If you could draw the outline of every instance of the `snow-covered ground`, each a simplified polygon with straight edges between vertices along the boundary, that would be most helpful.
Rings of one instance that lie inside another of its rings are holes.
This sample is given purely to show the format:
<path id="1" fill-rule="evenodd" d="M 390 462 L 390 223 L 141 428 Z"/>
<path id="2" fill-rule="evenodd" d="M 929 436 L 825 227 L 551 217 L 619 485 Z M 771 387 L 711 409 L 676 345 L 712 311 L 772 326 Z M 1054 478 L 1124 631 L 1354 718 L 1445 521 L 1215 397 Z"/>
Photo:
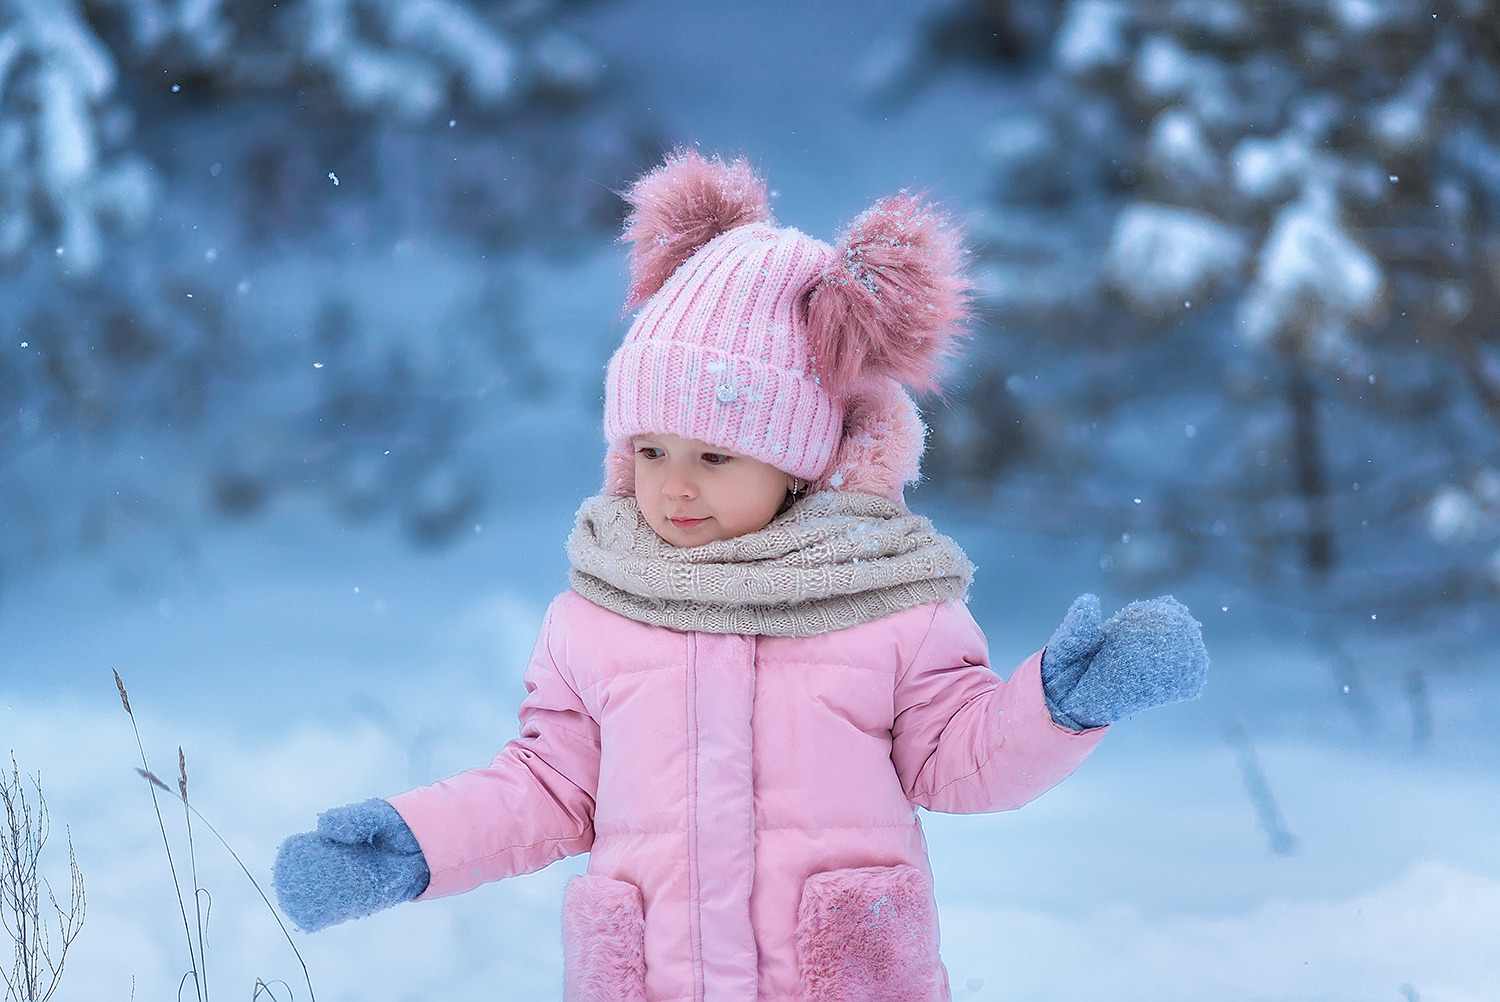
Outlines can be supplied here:
<path id="1" fill-rule="evenodd" d="M 127 552 L 109 564 L 76 556 L 5 592 L 0 603 L 0 750 L 13 748 L 23 772 L 40 772 L 54 826 L 53 874 L 67 825 L 88 884 L 89 915 L 55 999 L 171 999 L 189 963 L 182 922 L 132 732 L 109 673 L 124 677 L 152 767 L 170 782 L 182 746 L 193 799 L 264 885 L 276 844 L 328 806 L 393 792 L 484 762 L 514 731 L 522 670 L 548 599 L 565 585 L 564 541 L 576 505 L 598 484 L 597 378 L 620 325 L 620 251 L 607 245 L 571 261 L 517 260 L 523 327 L 561 387 L 535 409 L 494 402 L 464 450 L 493 455 L 507 486 L 462 545 L 413 551 L 385 521 L 351 529 L 313 500 L 281 500 L 259 520 L 212 525 L 178 558 Z M 1123 722 L 1073 778 L 1022 811 L 987 817 L 927 816 L 954 998 L 1374 1002 L 1491 1002 L 1500 997 L 1500 848 L 1500 743 L 1487 725 L 1500 713 L 1500 673 L 1493 651 L 1424 659 L 1420 641 L 1366 653 L 1358 692 L 1346 694 L 1324 651 L 1249 597 L 1198 579 L 1173 584 L 1204 622 L 1213 665 L 1205 698 Z M 978 135 L 995 108 L 992 90 L 960 77 L 942 82 L 889 114 L 858 111 L 848 68 L 904 4 L 870 3 L 846 23 L 789 0 L 757 5 L 737 23 L 734 45 L 712 44 L 724 16 L 689 0 L 643 0 L 601 6 L 596 25 L 637 38 L 636 59 L 653 69 L 639 95 L 670 128 L 710 149 L 747 153 L 769 176 L 781 220 L 825 237 L 881 193 L 916 184 L 961 202 L 979 198 Z M 296 940 L 324 1002 L 559 998 L 561 888 L 581 859 L 455 898 L 401 908 Z M 973 512 L 918 490 L 912 500 L 962 543 L 980 569 L 971 601 L 1002 673 L 1042 644 L 1076 593 L 1092 589 L 1121 604 L 1092 549 L 998 531 Z M 199 882 L 213 894 L 206 973 L 213 993 L 245 998 L 257 978 L 286 981 L 302 1000 L 301 970 L 256 891 L 202 828 L 195 828 Z M 164 800 L 179 880 L 189 881 L 179 822 Z M 1424 669 L 1429 701 L 1408 700 L 1402 682 L 1411 667 Z M 389 283 L 386 271 L 349 269 L 347 282 Z"/>
<path id="2" fill-rule="evenodd" d="M 950 971 L 957 998 L 1256 1000 L 1491 1000 L 1500 990 L 1492 943 L 1500 922 L 1500 784 L 1493 737 L 1483 729 L 1500 696 L 1474 672 L 1439 676 L 1433 684 L 1432 740 L 1420 756 L 1410 749 L 1396 692 L 1376 693 L 1389 718 L 1381 734 L 1362 737 L 1339 709 L 1330 677 L 1293 638 L 1264 634 L 1250 608 L 1236 614 L 1202 613 L 1215 663 L 1205 699 L 1124 722 L 1073 778 L 1018 813 L 976 817 L 928 816 Z M 263 883 L 276 843 L 330 805 L 401 790 L 483 761 L 513 732 L 521 671 L 547 599 L 562 583 L 567 507 L 542 497 L 485 530 L 476 543 L 444 554 L 418 554 L 372 533 L 350 535 L 314 510 L 279 512 L 262 524 L 228 529 L 204 546 L 199 564 L 215 586 L 124 600 L 102 591 L 95 567 L 65 567 L 0 612 L 9 666 L 0 730 L 26 770 L 40 768 L 53 819 L 70 827 L 90 892 L 89 922 L 70 959 L 61 999 L 128 998 L 168 998 L 187 963 L 182 927 L 147 790 L 134 774 L 135 742 L 109 673 L 124 675 L 154 768 L 170 781 L 177 745 L 185 749 L 193 798 Z M 297 938 L 321 999 L 558 998 L 560 986 L 559 906 L 563 882 L 583 864 L 572 859 L 534 875 Z M 1073 591 L 1102 584 L 1074 548 L 1014 537 L 937 513 L 981 567 L 974 605 L 1002 671 L 1044 640 Z M 298 980 L 299 968 L 252 888 L 199 828 L 200 882 L 213 893 L 208 972 L 216 992 L 246 992 L 256 977 Z M 1222 735 L 1231 714 L 1244 720 L 1294 851 L 1275 854 L 1244 783 L 1242 751 Z"/>

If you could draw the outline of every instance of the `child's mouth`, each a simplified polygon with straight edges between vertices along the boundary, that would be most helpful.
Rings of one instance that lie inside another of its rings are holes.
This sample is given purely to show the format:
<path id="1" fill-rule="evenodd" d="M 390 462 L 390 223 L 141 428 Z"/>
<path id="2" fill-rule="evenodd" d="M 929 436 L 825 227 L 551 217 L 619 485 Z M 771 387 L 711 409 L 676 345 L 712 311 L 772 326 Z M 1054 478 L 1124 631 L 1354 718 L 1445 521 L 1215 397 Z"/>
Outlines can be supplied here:
<path id="1" fill-rule="evenodd" d="M 685 529 L 695 527 L 707 521 L 707 518 L 669 518 L 669 521 L 675 526 L 681 529 Z"/>

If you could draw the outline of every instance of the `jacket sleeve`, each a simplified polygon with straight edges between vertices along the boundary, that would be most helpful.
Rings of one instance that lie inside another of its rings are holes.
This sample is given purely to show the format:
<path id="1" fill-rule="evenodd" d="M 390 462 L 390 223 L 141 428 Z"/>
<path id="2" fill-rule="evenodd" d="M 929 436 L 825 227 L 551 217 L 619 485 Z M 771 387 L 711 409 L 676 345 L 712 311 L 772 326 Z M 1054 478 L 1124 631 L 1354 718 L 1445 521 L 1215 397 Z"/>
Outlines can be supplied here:
<path id="1" fill-rule="evenodd" d="M 1106 727 L 1076 733 L 1054 723 L 1045 705 L 1040 678 L 1040 652 L 1026 659 L 1005 682 L 989 669 L 985 638 L 961 601 L 955 600 L 936 606 L 929 630 L 896 683 L 892 757 L 906 794 L 914 804 L 939 812 L 972 813 L 1014 809 L 1030 801 L 1071 774 L 1100 741 Z"/>
<path id="2" fill-rule="evenodd" d="M 419 900 L 464 892 L 484 882 L 536 870 L 559 858 L 590 850 L 593 840 L 593 814 L 599 774 L 600 732 L 556 653 L 556 603 L 548 614 L 524 678 L 528 694 L 520 709 L 520 736 L 506 745 L 486 768 L 468 770 L 452 778 L 388 798 L 415 834 L 432 876 Z"/>

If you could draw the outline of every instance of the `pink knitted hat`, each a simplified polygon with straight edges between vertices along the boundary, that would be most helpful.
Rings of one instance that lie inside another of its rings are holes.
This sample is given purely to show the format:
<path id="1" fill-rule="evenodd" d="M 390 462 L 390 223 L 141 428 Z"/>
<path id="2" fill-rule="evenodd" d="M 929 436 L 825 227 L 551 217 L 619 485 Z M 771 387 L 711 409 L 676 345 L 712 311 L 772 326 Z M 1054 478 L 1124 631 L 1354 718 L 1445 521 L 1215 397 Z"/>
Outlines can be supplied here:
<path id="1" fill-rule="evenodd" d="M 947 219 L 907 193 L 881 200 L 858 218 L 836 247 L 771 221 L 764 184 L 742 159 L 726 165 L 688 150 L 676 152 L 631 187 L 625 197 L 632 207 L 623 238 L 633 244 L 627 308 L 643 304 L 608 367 L 604 430 L 610 446 L 608 490 L 624 494 L 633 490 L 630 437 L 647 432 L 678 434 L 751 456 L 822 488 L 871 491 L 899 499 L 902 485 L 916 479 L 925 430 L 904 387 L 928 389 L 936 385 L 937 366 L 967 313 L 961 237 Z"/>

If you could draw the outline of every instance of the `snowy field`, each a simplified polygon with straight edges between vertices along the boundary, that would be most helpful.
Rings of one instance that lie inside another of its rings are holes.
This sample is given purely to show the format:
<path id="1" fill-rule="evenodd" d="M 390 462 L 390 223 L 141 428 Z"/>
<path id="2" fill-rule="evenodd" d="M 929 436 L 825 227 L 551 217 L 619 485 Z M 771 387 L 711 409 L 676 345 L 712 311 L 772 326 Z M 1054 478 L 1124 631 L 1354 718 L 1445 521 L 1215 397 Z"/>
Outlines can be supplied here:
<path id="1" fill-rule="evenodd" d="M 514 732 L 522 671 L 548 600 L 567 583 L 563 545 L 576 505 L 598 486 L 598 376 L 620 329 L 623 266 L 618 248 L 604 245 L 574 261 L 510 261 L 523 291 L 521 332 L 540 348 L 561 389 L 536 410 L 491 403 L 464 449 L 504 464 L 506 487 L 459 546 L 417 552 L 383 521 L 350 528 L 316 500 L 281 500 L 255 521 L 210 523 L 167 557 L 158 538 L 96 560 L 75 555 L 0 593 L 0 746 L 41 779 L 54 826 L 49 872 L 66 887 L 65 825 L 88 884 L 88 918 L 55 997 L 60 1002 L 175 999 L 189 961 L 179 908 L 131 728 L 110 673 L 124 677 L 152 768 L 171 784 L 179 745 L 185 753 L 192 799 L 266 888 L 276 845 L 327 807 L 402 790 L 486 761 Z M 1492 1002 L 1500 998 L 1500 738 L 1500 654 L 1479 649 L 1427 660 L 1421 637 L 1366 654 L 1362 691 L 1347 694 L 1322 649 L 1273 610 L 1210 579 L 1173 584 L 1203 622 L 1213 664 L 1204 698 L 1122 722 L 1075 776 L 1020 812 L 980 817 L 925 816 L 938 883 L 945 956 L 955 999 L 1043 1002 L 1083 997 L 1134 1002 Z M 803 16 L 818 4 L 771 3 L 739 25 L 736 47 L 709 45 L 723 22 L 705 3 L 646 1 L 601 6 L 595 26 L 638 38 L 637 59 L 654 69 L 642 97 L 677 135 L 758 162 L 776 190 L 778 218 L 824 237 L 882 193 L 915 184 L 960 202 L 977 200 L 985 180 L 974 147 L 995 96 L 962 77 L 940 82 L 888 116 L 855 110 L 847 68 L 902 4 L 870 4 L 870 18 L 832 31 L 833 19 Z M 323 1002 L 560 998 L 562 885 L 585 864 L 578 858 L 456 898 L 404 907 L 295 940 Z M 997 531 L 970 511 L 918 490 L 911 501 L 963 544 L 979 569 L 971 604 L 1002 674 L 1043 644 L 1075 594 L 1092 589 L 1116 606 L 1138 595 L 1117 592 L 1088 547 Z M 288 984 L 275 997 L 307 999 L 300 968 L 274 920 L 232 859 L 195 827 L 198 882 L 212 894 L 206 972 L 213 995 L 247 999 L 257 978 Z M 249 277 L 268 305 L 309 272 L 420 311 L 421 289 L 462 288 L 465 273 L 437 248 L 393 275 L 379 253 L 334 265 L 296 262 Z M 180 816 L 163 801 L 179 881 L 190 882 Z M 1426 672 L 1428 702 L 1408 700 L 1402 681 L 1413 666 Z"/>
<path id="2" fill-rule="evenodd" d="M 1421 755 L 1413 753 L 1398 692 L 1374 692 L 1386 716 L 1379 734 L 1364 737 L 1339 707 L 1330 675 L 1291 638 L 1264 634 L 1249 608 L 1204 617 L 1214 664 L 1204 699 L 1123 722 L 1073 778 L 1018 813 L 975 817 L 927 816 L 954 997 L 973 999 L 1278 1000 L 1484 1002 L 1500 995 L 1493 940 L 1500 925 L 1500 787 L 1493 736 L 1483 726 L 1500 707 L 1500 695 L 1475 672 L 1439 673 L 1433 685 L 1433 739 Z M 187 963 L 182 928 L 146 786 L 134 777 L 135 743 L 108 671 L 117 667 L 127 682 L 153 767 L 170 781 L 178 744 L 186 751 L 192 796 L 263 883 L 277 842 L 331 805 L 397 791 L 484 761 L 513 732 L 520 674 L 546 601 L 563 580 L 563 508 L 543 503 L 484 530 L 482 541 L 446 555 L 417 555 L 377 537 L 350 535 L 311 512 L 282 511 L 262 525 L 228 530 L 204 546 L 200 567 L 213 586 L 156 600 L 120 600 L 104 591 L 95 567 L 63 569 L 0 612 L 8 659 L 28 681 L 7 685 L 1 729 L 26 768 L 40 767 L 54 822 L 69 825 L 89 887 L 89 921 L 70 959 L 61 999 L 170 998 Z M 297 940 L 322 1000 L 555 999 L 560 993 L 559 909 L 562 885 L 583 863 L 570 859 L 537 874 L 438 902 L 404 907 Z M 1002 671 L 1043 641 L 1074 590 L 1101 586 L 1078 553 L 939 517 L 981 567 L 973 605 Z M 256 977 L 289 980 L 305 998 L 295 960 L 248 883 L 198 829 L 199 881 L 214 894 L 207 967 L 214 991 L 243 997 Z M 1275 854 L 1246 788 L 1240 750 L 1223 737 L 1224 721 L 1240 714 L 1294 849 Z"/>

